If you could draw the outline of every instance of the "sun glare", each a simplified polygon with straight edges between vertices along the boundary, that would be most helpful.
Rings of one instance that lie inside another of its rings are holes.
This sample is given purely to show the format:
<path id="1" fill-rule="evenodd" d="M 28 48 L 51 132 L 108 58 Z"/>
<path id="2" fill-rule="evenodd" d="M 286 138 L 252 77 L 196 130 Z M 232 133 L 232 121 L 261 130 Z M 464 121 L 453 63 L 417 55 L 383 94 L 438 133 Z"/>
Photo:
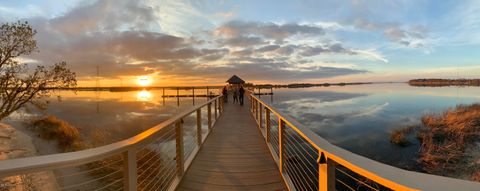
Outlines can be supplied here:
<path id="1" fill-rule="evenodd" d="M 148 86 L 152 83 L 153 80 L 148 76 L 141 76 L 137 78 L 137 83 L 138 85 L 143 87 Z"/>
<path id="2" fill-rule="evenodd" d="M 137 100 L 142 101 L 149 101 L 151 100 L 153 96 L 152 95 L 149 91 L 143 90 L 137 93 Z"/>

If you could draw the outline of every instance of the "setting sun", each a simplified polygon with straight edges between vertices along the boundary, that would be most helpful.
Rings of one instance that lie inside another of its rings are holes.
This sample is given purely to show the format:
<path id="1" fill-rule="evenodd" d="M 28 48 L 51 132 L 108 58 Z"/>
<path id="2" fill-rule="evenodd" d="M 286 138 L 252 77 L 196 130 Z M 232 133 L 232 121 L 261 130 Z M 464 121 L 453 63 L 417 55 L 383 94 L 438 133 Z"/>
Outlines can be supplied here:
<path id="1" fill-rule="evenodd" d="M 141 76 L 137 78 L 137 84 L 140 86 L 148 86 L 152 83 L 153 79 L 152 81 L 151 77 L 147 76 Z"/>

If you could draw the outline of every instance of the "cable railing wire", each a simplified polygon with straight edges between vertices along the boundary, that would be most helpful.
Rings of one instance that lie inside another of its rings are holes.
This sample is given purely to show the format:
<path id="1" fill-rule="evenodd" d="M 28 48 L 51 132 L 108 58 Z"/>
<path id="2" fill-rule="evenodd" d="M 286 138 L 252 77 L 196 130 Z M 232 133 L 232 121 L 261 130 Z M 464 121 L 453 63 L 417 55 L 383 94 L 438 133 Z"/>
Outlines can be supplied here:
<path id="1" fill-rule="evenodd" d="M 312 190 L 316 190 L 312 188 L 310 188 L 312 187 L 307 185 L 309 184 L 303 184 L 303 182 L 301 178 L 304 178 L 305 181 L 305 178 L 298 174 L 296 170 L 292 165 L 288 163 L 284 163 L 285 170 L 288 174 L 291 179 L 293 178 L 293 182 L 295 187 L 298 189 L 303 188 L 302 190 L 308 190 L 306 191 Z"/>
<path id="2" fill-rule="evenodd" d="M 157 169 L 161 167 L 159 167 L 154 164 L 162 164 L 163 161 L 169 161 L 167 160 L 169 159 L 165 160 L 165 156 L 164 158 L 161 154 L 159 157 L 158 155 L 158 159 L 151 163 L 150 164 L 147 169 L 142 170 L 143 172 L 137 177 L 145 177 L 144 174 L 144 173 L 148 172 L 148 176 L 147 174 L 146 178 L 143 178 L 142 182 L 147 180 L 155 171 L 153 170 L 149 171 L 151 167 L 157 167 Z M 168 153 L 173 151 L 176 149 L 170 149 L 171 150 L 166 152 Z"/>
<path id="3" fill-rule="evenodd" d="M 319 173 L 315 173 L 313 172 L 309 169 L 313 167 L 308 167 L 308 166 L 305 162 L 300 159 L 301 160 L 292 160 L 292 158 L 287 157 L 290 155 L 291 157 L 294 152 L 287 146 L 285 148 L 286 153 L 285 154 L 285 158 L 286 158 L 284 163 L 293 166 L 298 173 L 299 174 L 306 180 L 308 180 L 310 183 L 308 185 L 312 184 L 314 185 L 318 184 L 318 182 L 314 180 L 318 180 L 318 177 L 315 175 Z M 298 153 L 294 153 L 296 154 L 292 156 L 298 156 Z M 303 169 L 308 169 L 308 171 L 307 171 Z"/>
<path id="4" fill-rule="evenodd" d="M 112 162 L 108 163 L 108 164 L 93 168 L 94 169 L 90 169 L 82 171 L 69 174 L 56 176 L 54 177 L 58 180 L 59 179 L 63 179 L 68 177 L 72 177 L 87 174 L 85 173 L 90 173 L 113 165 L 119 163 L 123 162 L 123 159 L 119 159 L 119 160 Z M 78 168 L 80 168 L 79 166 Z"/>
<path id="5" fill-rule="evenodd" d="M 105 178 L 117 173 L 122 172 L 122 170 L 117 170 L 113 172 L 103 176 L 99 178 L 94 179 L 79 183 L 63 187 L 60 187 L 60 189 L 65 190 L 77 187 L 88 184 L 94 182 L 98 181 Z"/>
<path id="6" fill-rule="evenodd" d="M 153 175 L 155 175 L 154 177 L 149 179 L 145 179 L 145 180 L 138 184 L 140 188 L 148 189 L 152 182 L 156 180 L 158 181 L 156 182 L 163 181 L 164 179 L 164 177 L 173 171 L 174 173 L 176 169 L 174 161 L 169 161 L 171 162 L 167 162 L 165 166 L 160 170 L 165 173 L 158 173 Z M 162 177 L 158 178 L 159 176 L 163 176 Z"/>
<path id="7" fill-rule="evenodd" d="M 315 166 L 316 162 L 316 160 L 310 160 L 308 159 L 303 155 L 299 152 L 293 151 L 293 149 L 291 145 L 287 144 L 284 145 L 286 145 L 285 149 L 287 149 L 287 153 L 293 154 L 295 154 L 290 156 L 292 157 L 286 157 L 287 162 L 292 162 L 290 163 L 296 162 L 298 161 L 302 167 L 303 168 L 308 169 L 303 172 L 308 173 L 309 173 L 310 176 L 317 176 L 318 174 L 318 172 L 312 172 L 311 168 L 312 168 Z M 303 160 L 309 161 L 307 162 L 312 163 L 313 163 L 313 165 L 311 164 L 309 165 L 305 164 L 305 161 Z M 297 160 L 291 159 L 296 156 L 300 156 L 300 159 L 299 157 L 295 158 L 299 160 Z"/>

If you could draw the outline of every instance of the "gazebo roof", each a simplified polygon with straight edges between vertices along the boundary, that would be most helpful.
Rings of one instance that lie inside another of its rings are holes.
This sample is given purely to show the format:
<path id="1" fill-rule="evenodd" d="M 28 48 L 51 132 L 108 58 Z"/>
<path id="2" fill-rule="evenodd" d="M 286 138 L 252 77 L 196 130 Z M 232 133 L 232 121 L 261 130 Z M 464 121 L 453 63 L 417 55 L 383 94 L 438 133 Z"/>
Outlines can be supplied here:
<path id="1" fill-rule="evenodd" d="M 233 75 L 230 79 L 225 82 L 228 82 L 230 84 L 243 84 L 246 82 L 237 76 L 235 75 Z"/>

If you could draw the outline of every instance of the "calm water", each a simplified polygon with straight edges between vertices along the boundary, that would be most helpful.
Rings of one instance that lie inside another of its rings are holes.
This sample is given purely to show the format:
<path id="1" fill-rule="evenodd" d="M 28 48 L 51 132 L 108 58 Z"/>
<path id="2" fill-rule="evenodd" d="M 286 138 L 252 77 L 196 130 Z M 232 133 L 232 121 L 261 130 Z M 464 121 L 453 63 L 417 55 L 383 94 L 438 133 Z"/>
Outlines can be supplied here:
<path id="1" fill-rule="evenodd" d="M 261 98 L 271 103 L 280 110 L 296 119 L 301 123 L 334 144 L 358 154 L 389 164 L 407 169 L 418 170 L 414 160 L 419 147 L 418 141 L 411 146 L 402 148 L 389 144 L 389 134 L 392 129 L 420 123 L 421 116 L 426 113 L 441 112 L 458 104 L 471 104 L 480 101 L 480 87 L 412 87 L 405 84 L 371 84 L 367 85 L 319 87 L 311 88 L 281 89 L 275 89 L 273 97 L 265 96 Z M 150 91 L 110 92 L 79 91 L 75 93 L 70 91 L 64 91 L 56 92 L 49 100 L 50 104 L 46 110 L 29 109 L 12 115 L 7 121 L 23 121 L 44 115 L 54 115 L 80 129 L 81 134 L 88 139 L 95 133 L 100 133 L 106 137 L 104 144 L 112 143 L 135 135 L 167 119 L 177 113 L 193 106 L 193 98 L 180 98 L 178 103 L 176 98 L 162 98 L 162 90 Z M 196 119 L 192 116 L 185 119 L 185 127 L 194 125 Z M 206 98 L 195 98 L 195 104 L 205 103 Z M 176 95 L 176 90 L 166 90 L 167 95 Z M 180 94 L 191 94 L 191 90 L 180 90 Z M 196 94 L 205 94 L 206 90 L 195 90 Z M 186 136 L 194 136 L 189 130 L 186 130 Z M 206 118 L 202 125 L 206 128 Z"/>
<path id="2" fill-rule="evenodd" d="M 7 119 L 7 122 L 26 121 L 44 115 L 54 115 L 76 127 L 87 140 L 95 134 L 101 134 L 105 139 L 103 144 L 111 143 L 131 137 L 145 130 L 154 126 L 176 114 L 193 106 L 194 103 L 199 104 L 203 103 L 208 99 L 203 97 L 197 97 L 194 102 L 192 98 L 180 98 L 177 103 L 177 98 L 162 98 L 163 90 L 152 90 L 150 91 L 140 91 L 118 92 L 101 91 L 97 92 L 93 91 L 62 91 L 56 92 L 48 99 L 49 103 L 47 109 L 43 111 L 33 108 L 18 112 Z M 194 117 L 190 116 L 185 119 L 185 126 L 194 124 Z M 176 95 L 176 90 L 166 90 L 164 95 Z M 192 90 L 180 90 L 179 94 L 192 94 Z M 206 90 L 201 90 L 197 89 L 194 94 L 206 94 Z"/>
<path id="3" fill-rule="evenodd" d="M 389 141 L 389 133 L 395 128 L 404 127 L 408 125 L 420 124 L 420 119 L 423 114 L 435 112 L 441 112 L 450 107 L 454 107 L 458 104 L 469 104 L 480 102 L 480 87 L 413 87 L 406 84 L 371 84 L 367 85 L 345 86 L 286 89 L 275 89 L 273 97 L 262 95 L 262 99 L 271 103 L 277 108 L 311 129 L 316 133 L 336 145 L 369 158 L 406 169 L 419 170 L 415 162 L 416 154 L 419 148 L 418 141 L 411 146 L 403 148 L 393 145 Z"/>

